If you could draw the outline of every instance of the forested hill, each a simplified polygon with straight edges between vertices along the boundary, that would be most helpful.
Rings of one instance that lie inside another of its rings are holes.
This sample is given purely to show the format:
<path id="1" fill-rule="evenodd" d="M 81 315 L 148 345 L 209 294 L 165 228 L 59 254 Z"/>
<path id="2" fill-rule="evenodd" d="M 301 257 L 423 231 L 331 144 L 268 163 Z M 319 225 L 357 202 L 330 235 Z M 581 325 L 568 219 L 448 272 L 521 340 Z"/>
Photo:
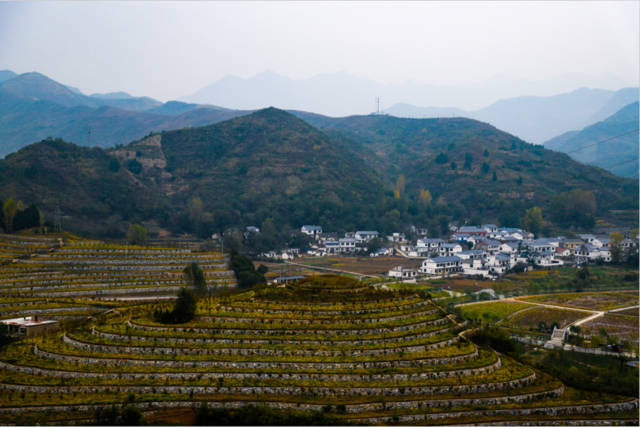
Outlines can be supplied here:
<path id="1" fill-rule="evenodd" d="M 517 225 L 526 208 L 540 206 L 548 225 L 592 227 L 595 216 L 616 222 L 610 211 L 638 210 L 637 181 L 617 177 L 601 169 L 576 163 L 566 155 L 528 144 L 485 123 L 467 119 L 402 119 L 385 116 L 360 116 L 338 119 L 306 114 L 304 121 L 287 112 L 272 108 L 205 127 L 168 131 L 110 150 L 84 148 L 52 140 L 34 144 L 0 161 L 0 199 L 15 197 L 42 207 L 49 217 L 57 202 L 65 214 L 67 226 L 87 227 L 82 231 L 114 234 L 131 222 L 148 221 L 176 232 L 189 231 L 205 236 L 233 227 L 265 224 L 283 234 L 305 223 L 321 223 L 326 230 L 372 228 L 385 232 L 404 229 L 408 224 L 427 225 L 434 235 L 444 230 L 449 220 L 496 221 L 504 225 Z"/>
<path id="2" fill-rule="evenodd" d="M 604 120 L 578 131 L 568 132 L 545 142 L 544 146 L 549 149 L 568 153 L 576 160 L 601 167 L 621 176 L 638 178 L 638 140 L 639 116 L 638 101 L 626 106 Z"/>

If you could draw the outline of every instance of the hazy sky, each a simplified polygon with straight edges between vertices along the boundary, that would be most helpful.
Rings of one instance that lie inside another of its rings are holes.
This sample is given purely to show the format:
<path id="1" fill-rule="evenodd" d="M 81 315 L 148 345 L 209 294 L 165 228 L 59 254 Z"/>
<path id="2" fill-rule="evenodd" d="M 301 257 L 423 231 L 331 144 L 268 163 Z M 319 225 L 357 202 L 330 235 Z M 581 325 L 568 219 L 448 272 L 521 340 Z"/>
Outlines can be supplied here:
<path id="1" fill-rule="evenodd" d="M 639 1 L 573 2 L 527 2 L 333 3 L 251 2 L 247 3 L 205 2 L 181 3 L 163 2 L 52 2 L 0 3 L 0 68 L 17 72 L 38 71 L 88 93 L 124 90 L 135 95 L 148 95 L 163 100 L 182 97 L 227 75 L 248 77 L 268 69 L 293 78 L 305 78 L 316 74 L 342 71 L 386 83 L 411 81 L 440 85 L 478 82 L 499 74 L 521 79 L 538 80 L 568 73 L 580 73 L 595 76 L 614 74 L 625 85 L 639 85 Z"/>

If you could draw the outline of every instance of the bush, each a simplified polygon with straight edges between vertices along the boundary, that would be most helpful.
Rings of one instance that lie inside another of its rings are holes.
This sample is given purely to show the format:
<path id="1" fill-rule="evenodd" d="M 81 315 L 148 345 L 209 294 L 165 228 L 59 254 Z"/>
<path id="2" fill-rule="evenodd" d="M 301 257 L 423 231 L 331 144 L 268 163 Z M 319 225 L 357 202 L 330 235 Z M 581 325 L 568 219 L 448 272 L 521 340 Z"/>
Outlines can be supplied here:
<path id="1" fill-rule="evenodd" d="M 231 250 L 231 258 L 230 267 L 235 273 L 239 288 L 248 288 L 261 283 L 266 283 L 264 274 L 259 271 L 256 271 L 252 262 L 249 258 L 239 253 L 236 249 Z"/>
<path id="2" fill-rule="evenodd" d="M 193 292 L 186 288 L 182 288 L 178 294 L 178 298 L 173 309 L 171 311 L 167 310 L 157 310 L 153 313 L 156 320 L 162 323 L 185 323 L 190 321 L 195 317 L 196 307 L 196 300 Z"/>

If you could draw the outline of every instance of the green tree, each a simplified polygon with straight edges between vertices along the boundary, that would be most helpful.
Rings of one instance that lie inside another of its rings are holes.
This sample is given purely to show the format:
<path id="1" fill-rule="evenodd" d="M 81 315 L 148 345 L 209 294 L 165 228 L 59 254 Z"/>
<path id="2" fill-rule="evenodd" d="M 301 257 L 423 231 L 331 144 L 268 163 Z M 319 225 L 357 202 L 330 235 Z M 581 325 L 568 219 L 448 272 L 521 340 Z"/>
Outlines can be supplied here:
<path id="1" fill-rule="evenodd" d="M 473 156 L 471 153 L 467 152 L 466 154 L 465 152 L 465 160 L 463 168 L 467 170 L 471 170 L 472 166 Z"/>
<path id="2" fill-rule="evenodd" d="M 183 272 L 186 279 L 187 285 L 192 287 L 196 293 L 202 295 L 207 291 L 207 286 L 205 276 L 203 271 L 200 267 L 196 262 L 193 262 L 184 268 Z"/>
<path id="3" fill-rule="evenodd" d="M 448 157 L 446 153 L 441 152 L 436 156 L 435 161 L 435 162 L 439 164 L 443 164 L 448 162 Z"/>
<path id="4" fill-rule="evenodd" d="M 490 169 L 490 167 L 488 163 L 484 161 L 481 167 L 481 172 L 484 174 L 488 173 Z"/>
<path id="5" fill-rule="evenodd" d="M 493 171 L 492 180 L 492 181 L 496 182 L 494 181 L 497 181 L 497 176 L 496 171 Z"/>
<path id="6" fill-rule="evenodd" d="M 610 233 L 610 239 L 609 248 L 611 256 L 611 262 L 614 264 L 618 264 L 622 263 L 623 259 L 623 248 L 622 244 L 624 240 L 622 234 L 616 232 Z"/>
<path id="7" fill-rule="evenodd" d="M 4 228 L 7 233 L 11 233 L 13 230 L 13 221 L 17 211 L 17 206 L 13 198 L 9 198 L 5 202 L 3 206 L 3 214 Z"/>
<path id="8" fill-rule="evenodd" d="M 141 246 L 147 244 L 147 230 L 139 224 L 131 224 L 128 231 L 127 235 L 128 243 L 134 245 L 139 245 Z"/>
<path id="9" fill-rule="evenodd" d="M 542 218 L 541 209 L 538 207 L 533 207 L 526 210 L 524 216 L 521 221 L 521 227 L 537 236 L 542 226 Z"/>

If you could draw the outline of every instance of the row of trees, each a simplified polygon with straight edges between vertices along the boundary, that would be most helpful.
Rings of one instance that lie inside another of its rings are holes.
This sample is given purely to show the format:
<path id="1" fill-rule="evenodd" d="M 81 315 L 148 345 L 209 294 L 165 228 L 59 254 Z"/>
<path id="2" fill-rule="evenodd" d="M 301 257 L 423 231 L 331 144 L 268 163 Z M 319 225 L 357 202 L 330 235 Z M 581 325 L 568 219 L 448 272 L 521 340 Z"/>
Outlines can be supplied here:
<path id="1" fill-rule="evenodd" d="M 44 218 L 39 209 L 34 205 L 26 206 L 23 202 L 19 200 L 16 202 L 13 198 L 9 198 L 4 202 L 0 201 L 2 208 L 0 212 L 0 222 L 4 231 L 8 233 L 34 227 L 42 227 L 44 224 Z"/>

